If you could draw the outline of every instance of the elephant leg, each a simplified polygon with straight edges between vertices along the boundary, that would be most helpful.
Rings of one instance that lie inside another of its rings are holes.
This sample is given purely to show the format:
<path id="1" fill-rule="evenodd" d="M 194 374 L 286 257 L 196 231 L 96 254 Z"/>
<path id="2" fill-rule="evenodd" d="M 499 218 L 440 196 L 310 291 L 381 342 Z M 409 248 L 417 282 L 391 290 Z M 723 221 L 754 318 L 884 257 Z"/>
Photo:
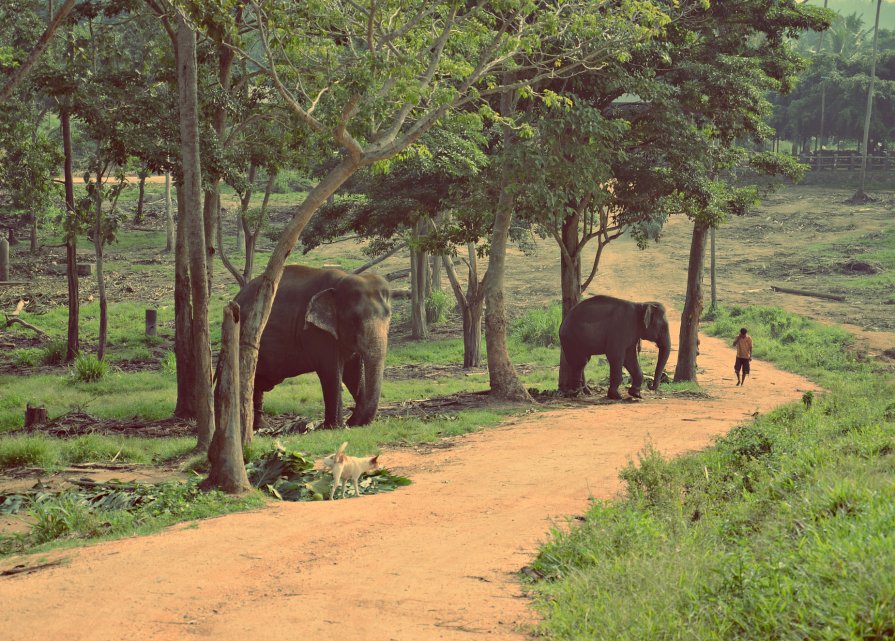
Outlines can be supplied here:
<path id="1" fill-rule="evenodd" d="M 628 394 L 632 397 L 641 398 L 641 389 L 643 381 L 643 374 L 639 364 L 637 344 L 636 344 L 627 350 L 624 365 L 631 377 L 631 386 L 628 390 Z"/>
<path id="2" fill-rule="evenodd" d="M 324 424 L 320 427 L 327 428 L 337 428 L 341 426 L 342 420 L 342 409 L 341 390 L 342 384 L 341 367 L 335 367 L 330 370 L 318 371 L 318 377 L 320 381 L 323 393 L 324 405 Z"/>
<path id="3" fill-rule="evenodd" d="M 263 413 L 263 399 L 265 392 L 273 388 L 271 387 L 265 387 L 256 380 L 253 393 L 253 409 L 254 417 L 253 422 L 254 426 L 254 430 L 267 426 L 267 423 Z"/>
<path id="4" fill-rule="evenodd" d="M 618 388 L 622 382 L 623 378 L 622 367 L 622 362 L 621 358 L 613 358 L 609 360 L 610 368 L 610 377 L 609 388 L 607 392 L 607 396 L 612 399 L 619 400 L 622 398 L 618 390 Z"/>

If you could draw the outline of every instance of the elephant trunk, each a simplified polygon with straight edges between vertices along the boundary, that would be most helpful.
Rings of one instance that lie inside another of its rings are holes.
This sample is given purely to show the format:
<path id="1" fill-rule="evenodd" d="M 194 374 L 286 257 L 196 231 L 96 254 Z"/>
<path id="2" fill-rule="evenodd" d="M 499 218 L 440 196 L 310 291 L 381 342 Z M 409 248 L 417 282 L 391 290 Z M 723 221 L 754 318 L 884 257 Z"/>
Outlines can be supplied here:
<path id="1" fill-rule="evenodd" d="M 665 366 L 670 356 L 671 346 L 670 334 L 666 331 L 665 336 L 661 337 L 657 344 L 659 351 L 653 382 L 650 386 L 650 390 L 657 390 L 662 378 Z"/>
<path id="2" fill-rule="evenodd" d="M 374 420 L 377 412 L 385 366 L 385 359 L 387 351 L 387 338 L 381 338 L 377 337 L 362 350 L 362 380 L 360 386 L 361 392 L 356 400 L 356 406 L 350 421 L 350 425 L 366 425 Z"/>

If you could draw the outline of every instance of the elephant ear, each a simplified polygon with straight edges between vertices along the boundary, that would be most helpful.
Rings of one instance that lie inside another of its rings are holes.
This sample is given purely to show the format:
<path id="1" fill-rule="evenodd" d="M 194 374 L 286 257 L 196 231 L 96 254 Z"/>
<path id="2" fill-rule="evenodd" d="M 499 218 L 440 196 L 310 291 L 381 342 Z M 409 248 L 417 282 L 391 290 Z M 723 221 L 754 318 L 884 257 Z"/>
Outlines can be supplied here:
<path id="1" fill-rule="evenodd" d="M 335 298 L 335 291 L 332 287 L 314 295 L 310 301 L 306 314 L 304 328 L 307 329 L 311 326 L 315 326 L 331 334 L 334 338 L 338 339 L 336 303 Z"/>
<path id="2" fill-rule="evenodd" d="M 645 328 L 649 328 L 651 322 L 653 310 L 653 304 L 647 303 L 645 306 L 643 320 Z"/>

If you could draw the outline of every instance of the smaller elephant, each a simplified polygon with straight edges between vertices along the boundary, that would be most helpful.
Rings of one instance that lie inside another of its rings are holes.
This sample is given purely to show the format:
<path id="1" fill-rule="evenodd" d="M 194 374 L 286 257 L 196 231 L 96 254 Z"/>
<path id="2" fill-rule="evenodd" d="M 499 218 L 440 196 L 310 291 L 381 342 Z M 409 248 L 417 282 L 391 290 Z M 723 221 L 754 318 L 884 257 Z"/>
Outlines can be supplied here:
<path id="1" fill-rule="evenodd" d="M 671 350 L 669 326 L 664 306 L 657 302 L 638 303 L 602 295 L 583 300 L 570 310 L 559 329 L 562 355 L 559 386 L 562 393 L 572 393 L 584 388 L 584 370 L 592 355 L 605 355 L 610 365 L 610 382 L 607 394 L 610 399 L 621 399 L 618 388 L 622 381 L 622 366 L 628 371 L 631 377 L 631 387 L 627 390 L 630 396 L 639 398 L 644 377 L 639 364 L 638 354 L 641 339 L 649 340 L 658 346 L 659 352 L 654 379 L 650 389 L 657 389 Z"/>

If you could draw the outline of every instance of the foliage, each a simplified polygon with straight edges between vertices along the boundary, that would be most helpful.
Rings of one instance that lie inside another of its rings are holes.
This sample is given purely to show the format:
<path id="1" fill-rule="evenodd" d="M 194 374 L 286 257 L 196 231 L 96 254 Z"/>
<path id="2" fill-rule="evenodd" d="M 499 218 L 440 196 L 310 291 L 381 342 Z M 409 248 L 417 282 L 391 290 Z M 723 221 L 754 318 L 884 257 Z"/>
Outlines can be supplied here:
<path id="1" fill-rule="evenodd" d="M 88 383 L 94 383 L 102 379 L 105 375 L 107 371 L 108 365 L 106 361 L 98 359 L 95 355 L 87 355 L 79 354 L 74 361 L 72 375 L 75 380 Z"/>
<path id="2" fill-rule="evenodd" d="M 322 500 L 328 495 L 332 487 L 332 476 L 327 471 L 314 469 L 314 460 L 301 453 L 287 450 L 283 445 L 277 442 L 272 450 L 260 458 L 247 464 L 247 472 L 252 485 L 281 500 L 293 501 Z M 388 470 L 382 468 L 363 477 L 358 482 L 361 494 L 371 494 L 395 490 L 398 486 L 409 485 L 410 480 L 404 477 L 392 475 Z"/>
<path id="3" fill-rule="evenodd" d="M 453 297 L 443 290 L 433 290 L 427 298 L 425 302 L 426 315 L 429 322 L 436 323 L 444 322 L 447 314 L 454 302 Z"/>
<path id="4" fill-rule="evenodd" d="M 52 339 L 43 349 L 43 353 L 41 361 L 44 365 L 58 365 L 64 362 L 68 345 L 64 339 Z"/>
<path id="5" fill-rule="evenodd" d="M 0 555 L 32 551 L 63 540 L 79 540 L 122 536 L 136 531 L 149 532 L 174 523 L 206 517 L 259 506 L 261 502 L 256 494 L 235 498 L 216 491 L 203 493 L 198 486 L 198 478 L 185 482 L 168 482 L 157 484 L 130 483 L 117 481 L 102 482 L 81 481 L 77 488 L 56 494 L 36 490 L 25 493 L 0 495 L 0 513 L 14 514 L 26 511 L 34 523 L 26 534 L 0 535 Z"/>
<path id="6" fill-rule="evenodd" d="M 520 318 L 514 322 L 512 330 L 513 335 L 523 342 L 533 346 L 554 347 L 559 346 L 559 329 L 562 322 L 562 306 L 555 303 L 546 308 L 540 309 L 530 309 Z"/>

